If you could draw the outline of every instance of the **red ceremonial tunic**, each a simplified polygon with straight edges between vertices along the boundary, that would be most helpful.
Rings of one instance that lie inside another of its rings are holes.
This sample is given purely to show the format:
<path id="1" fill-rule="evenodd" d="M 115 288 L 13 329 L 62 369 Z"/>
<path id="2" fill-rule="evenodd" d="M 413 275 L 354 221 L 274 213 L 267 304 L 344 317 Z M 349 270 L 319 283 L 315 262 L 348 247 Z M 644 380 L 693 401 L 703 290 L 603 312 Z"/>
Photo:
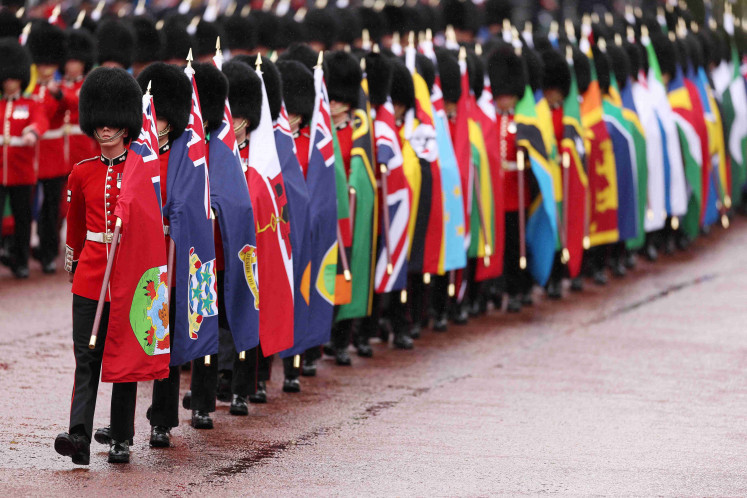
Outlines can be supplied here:
<path id="1" fill-rule="evenodd" d="M 353 131 L 353 127 L 351 121 L 346 121 L 346 122 L 336 126 L 336 131 L 338 142 L 344 165 L 346 174 L 346 178 L 349 178 L 350 172 L 350 164 L 353 139 L 352 135 Z"/>
<path id="2" fill-rule="evenodd" d="M 124 153 L 113 159 L 98 156 L 81 162 L 74 166 L 68 180 L 67 198 L 68 202 L 65 270 L 74 273 L 72 293 L 89 299 L 98 300 L 107 262 L 111 240 L 106 240 L 106 234 L 113 234 L 116 218 L 114 214 L 121 187 L 121 180 L 128 149 Z M 105 300 L 110 301 L 108 289 Z"/>
<path id="3" fill-rule="evenodd" d="M 1 142 L 2 146 L 2 156 L 0 156 L 0 181 L 3 186 L 35 185 L 37 178 L 37 174 L 34 168 L 35 147 L 23 145 L 23 135 L 29 131 L 34 132 L 38 137 L 42 136 L 49 124 L 43 109 L 34 97 L 21 96 L 0 99 L 0 115 L 3 121 Z"/>
<path id="4" fill-rule="evenodd" d="M 64 142 L 64 125 L 67 106 L 62 88 L 59 95 L 54 95 L 48 90 L 46 85 L 37 85 L 34 94 L 43 110 L 49 124 L 48 128 L 40 138 L 36 145 L 36 167 L 39 179 L 47 179 L 65 176 L 70 172 L 69 164 L 66 160 Z"/>
<path id="5" fill-rule="evenodd" d="M 499 113 L 497 117 L 498 121 L 499 147 L 502 166 L 505 172 L 504 179 L 504 205 L 505 211 L 519 211 L 518 178 L 518 173 L 516 161 L 516 127 L 513 114 L 503 114 Z M 530 198 L 528 176 L 528 170 L 525 169 L 524 194 L 524 205 L 527 209 L 531 200 Z"/>
<path id="6" fill-rule="evenodd" d="M 296 155 L 304 175 L 304 178 L 306 178 L 308 168 L 310 144 L 310 129 L 308 126 L 299 130 L 294 136 L 294 140 L 296 148 Z"/>

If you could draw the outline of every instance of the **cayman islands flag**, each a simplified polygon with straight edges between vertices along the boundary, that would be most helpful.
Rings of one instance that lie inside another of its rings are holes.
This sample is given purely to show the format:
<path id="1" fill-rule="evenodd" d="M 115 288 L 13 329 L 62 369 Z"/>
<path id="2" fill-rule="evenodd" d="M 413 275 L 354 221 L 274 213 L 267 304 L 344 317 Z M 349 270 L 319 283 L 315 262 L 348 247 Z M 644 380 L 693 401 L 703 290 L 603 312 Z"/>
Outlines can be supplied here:
<path id="1" fill-rule="evenodd" d="M 294 315 L 292 311 L 294 304 L 294 279 L 292 249 L 290 234 L 292 229 L 288 204 L 288 198 L 275 143 L 266 91 L 263 83 L 261 117 L 259 125 L 250 135 L 248 180 L 249 191 L 254 211 L 258 267 L 262 296 L 259 318 L 260 343 L 265 356 L 293 347 L 294 329 Z M 262 80 L 262 71 L 257 72 Z"/>
<path id="2" fill-rule="evenodd" d="M 275 144 L 286 190 L 288 212 L 292 229 L 290 235 L 293 261 L 294 299 L 294 334 L 293 347 L 279 354 L 283 358 L 303 353 L 306 349 L 324 343 L 323 339 L 317 331 L 310 329 L 309 324 L 310 309 L 311 257 L 311 235 L 309 229 L 309 195 L 303 173 L 297 158 L 295 145 L 284 104 L 282 104 L 280 114 L 274 125 L 274 134 Z"/>
<path id="3" fill-rule="evenodd" d="M 377 259 L 375 269 L 375 290 L 378 294 L 405 289 L 407 284 L 407 255 L 409 248 L 408 228 L 411 196 L 404 172 L 403 158 L 396 129 L 393 106 L 390 99 L 385 104 L 378 106 L 375 111 L 374 129 L 377 163 L 386 166 L 386 173 L 382 174 L 380 180 L 383 185 L 386 181 L 386 196 L 384 196 L 384 189 L 380 189 L 381 220 Z M 388 227 L 384 217 L 383 204 L 386 203 L 388 208 Z M 392 265 L 391 275 L 387 269 L 388 263 Z"/>
<path id="4" fill-rule="evenodd" d="M 316 96 L 312 118 L 308 169 L 306 179 L 310 201 L 309 209 L 311 238 L 310 309 L 309 328 L 319 335 L 322 340 L 319 344 L 329 341 L 333 316 L 333 308 L 335 297 L 335 282 L 337 270 L 337 224 L 338 216 L 335 193 L 335 160 L 329 100 L 324 80 L 322 66 L 317 66 L 314 71 Z"/>
<path id="5" fill-rule="evenodd" d="M 164 216 L 169 219 L 170 233 L 175 249 L 174 274 L 175 298 L 171 305 L 175 307 L 175 318 L 171 333 L 178 337 L 173 344 L 171 355 L 171 365 L 179 365 L 217 352 L 218 346 L 217 280 L 215 264 L 215 248 L 210 203 L 210 195 L 203 124 L 197 91 L 192 72 L 187 72 L 192 84 L 192 106 L 188 125 L 184 133 L 173 142 L 169 154 L 167 185 L 167 201 L 163 210 Z"/>
<path id="6" fill-rule="evenodd" d="M 167 259 L 164 242 L 160 192 L 160 169 L 156 122 L 151 95 L 147 92 L 143 99 L 143 124 L 139 137 L 130 146 L 123 173 L 123 184 L 114 215 L 122 221 L 121 242 L 116 256 L 117 262 L 110 286 L 111 300 L 108 329 L 102 368 L 102 381 L 107 382 L 133 382 L 146 381 L 168 377 L 170 344 L 169 318 L 169 290 L 167 272 Z"/>

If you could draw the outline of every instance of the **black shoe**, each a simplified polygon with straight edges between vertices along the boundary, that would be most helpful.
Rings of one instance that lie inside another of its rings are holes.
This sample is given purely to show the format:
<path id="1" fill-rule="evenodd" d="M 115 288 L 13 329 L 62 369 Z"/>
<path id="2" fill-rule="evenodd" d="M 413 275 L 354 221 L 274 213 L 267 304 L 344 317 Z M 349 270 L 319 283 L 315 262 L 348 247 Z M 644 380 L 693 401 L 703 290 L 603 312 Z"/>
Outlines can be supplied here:
<path id="1" fill-rule="evenodd" d="M 561 282 L 554 280 L 550 280 L 547 285 L 547 297 L 550 299 L 557 300 L 562 298 L 562 293 Z"/>
<path id="2" fill-rule="evenodd" d="M 192 413 L 191 424 L 193 428 L 198 429 L 213 429 L 213 421 L 208 412 L 203 411 L 199 410 L 193 410 Z"/>
<path id="3" fill-rule="evenodd" d="M 637 263 L 635 254 L 631 251 L 628 251 L 625 256 L 624 259 L 624 264 L 626 268 L 631 270 L 635 268 Z"/>
<path id="4" fill-rule="evenodd" d="M 571 279 L 571 283 L 570 287 L 571 291 L 575 292 L 579 292 L 583 291 L 583 281 L 582 277 L 578 277 Z"/>
<path id="5" fill-rule="evenodd" d="M 119 442 L 113 440 L 110 447 L 108 457 L 108 463 L 130 463 L 130 446 L 128 442 Z"/>
<path id="6" fill-rule="evenodd" d="M 216 394 L 216 400 L 227 403 L 232 401 L 231 384 L 231 380 L 232 372 L 228 371 L 229 372 L 219 373 L 218 380 L 218 384 Z"/>
<path id="7" fill-rule="evenodd" d="M 237 395 L 233 395 L 229 411 L 230 415 L 243 416 L 248 416 L 248 408 L 245 396 Z"/>
<path id="8" fill-rule="evenodd" d="M 50 261 L 52 262 L 43 263 L 42 266 L 42 272 L 45 274 L 52 274 L 56 273 L 57 269 L 56 262 L 54 261 Z"/>
<path id="9" fill-rule="evenodd" d="M 110 426 L 106 426 L 96 430 L 94 434 L 94 440 L 98 443 L 104 445 L 111 445 Z M 133 445 L 133 440 L 131 439 L 127 441 L 129 445 Z"/>
<path id="10" fill-rule="evenodd" d="M 367 341 L 365 342 L 360 342 L 357 344 L 355 346 L 358 357 L 364 357 L 369 358 L 373 357 L 373 349 Z"/>
<path id="11" fill-rule="evenodd" d="M 170 431 L 168 427 L 162 426 L 155 426 L 151 428 L 150 442 L 149 443 L 151 447 L 158 448 L 166 448 L 170 446 Z"/>
<path id="12" fill-rule="evenodd" d="M 35 260 L 41 262 L 43 260 L 41 248 L 39 246 L 35 246 L 30 248 L 30 256 Z"/>
<path id="13" fill-rule="evenodd" d="M 676 244 L 673 236 L 669 236 L 666 241 L 665 244 L 664 250 L 665 254 L 670 255 L 674 253 L 675 251 Z"/>
<path id="14" fill-rule="evenodd" d="M 248 396 L 250 403 L 256 403 L 260 404 L 267 403 L 267 398 L 266 385 L 265 381 L 257 381 L 257 388 L 255 393 Z"/>
<path id="15" fill-rule="evenodd" d="M 335 356 L 336 353 L 334 348 L 331 343 L 328 343 L 323 345 L 322 349 L 323 353 L 324 354 L 328 356 Z"/>
<path id="16" fill-rule="evenodd" d="M 13 269 L 13 274 L 16 279 L 25 279 L 29 278 L 29 270 L 27 266 L 19 266 Z"/>
<path id="17" fill-rule="evenodd" d="M 191 404 L 191 390 L 190 390 L 185 393 L 185 394 L 182 400 L 182 405 L 184 409 L 189 410 L 190 410 Z"/>
<path id="18" fill-rule="evenodd" d="M 286 393 L 299 393 L 301 389 L 300 385 L 300 381 L 296 378 L 285 378 L 283 384 L 282 390 Z"/>
<path id="19" fill-rule="evenodd" d="M 68 456 L 72 457 L 72 463 L 79 465 L 89 465 L 90 459 L 90 444 L 85 436 L 77 434 L 60 433 L 56 438 L 54 444 L 54 448 L 57 453 L 64 456 Z"/>
<path id="20" fill-rule="evenodd" d="M 676 246 L 680 251 L 684 251 L 688 249 L 690 245 L 691 242 L 688 236 L 682 233 L 677 236 L 676 241 Z"/>
<path id="21" fill-rule="evenodd" d="M 341 349 L 335 352 L 335 361 L 337 365 L 342 366 L 351 366 L 352 362 L 350 357 L 346 349 Z"/>
<path id="22" fill-rule="evenodd" d="M 467 325 L 469 318 L 469 314 L 465 306 L 460 306 L 454 314 L 451 319 L 452 322 L 457 325 Z"/>
<path id="23" fill-rule="evenodd" d="M 517 313 L 521 311 L 522 307 L 521 300 L 519 296 L 509 296 L 507 306 L 507 313 Z"/>
<path id="24" fill-rule="evenodd" d="M 412 338 L 407 335 L 407 334 L 403 332 L 395 335 L 393 342 L 393 346 L 398 349 L 409 350 L 414 349 L 414 344 Z"/>
<path id="25" fill-rule="evenodd" d="M 433 326 L 433 332 L 446 332 L 448 329 L 448 321 L 446 315 L 441 315 L 435 319 Z"/>
<path id="26" fill-rule="evenodd" d="M 530 293 L 525 294 L 521 296 L 521 302 L 522 306 L 532 306 L 534 303 L 533 298 L 530 291 Z"/>
<path id="27" fill-rule="evenodd" d="M 412 339 L 419 339 L 421 336 L 421 328 L 419 325 L 415 324 L 410 328 L 409 337 Z"/>
<path id="28" fill-rule="evenodd" d="M 600 286 L 605 286 L 608 282 L 608 278 L 606 272 L 602 269 L 598 270 L 596 270 L 593 275 L 593 279 L 594 283 Z"/>
<path id="29" fill-rule="evenodd" d="M 621 261 L 617 260 L 612 266 L 612 272 L 614 276 L 620 278 L 625 276 L 627 272 L 627 271 L 624 265 Z"/>
<path id="30" fill-rule="evenodd" d="M 315 377 L 317 373 L 317 365 L 313 362 L 307 362 L 305 359 L 301 367 L 301 375 L 305 377 Z"/>
<path id="31" fill-rule="evenodd" d="M 650 243 L 645 246 L 644 251 L 645 256 L 649 261 L 653 262 L 657 260 L 658 258 L 658 252 L 655 246 L 651 243 Z"/>

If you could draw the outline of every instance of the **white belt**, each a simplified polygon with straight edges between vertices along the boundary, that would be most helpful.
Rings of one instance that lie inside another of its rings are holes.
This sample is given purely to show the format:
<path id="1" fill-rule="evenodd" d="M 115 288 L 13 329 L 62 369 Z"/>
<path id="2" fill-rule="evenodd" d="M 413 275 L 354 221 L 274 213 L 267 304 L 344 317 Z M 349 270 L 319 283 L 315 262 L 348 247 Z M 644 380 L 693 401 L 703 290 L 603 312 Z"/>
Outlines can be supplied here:
<path id="1" fill-rule="evenodd" d="M 103 233 L 87 231 L 86 240 L 101 243 L 105 243 L 109 244 L 113 242 L 113 233 Z"/>
<path id="2" fill-rule="evenodd" d="M 503 169 L 506 171 L 518 171 L 517 161 L 504 161 L 503 164 Z"/>
<path id="3" fill-rule="evenodd" d="M 85 135 L 85 133 L 83 132 L 78 124 L 74 124 L 76 125 L 68 125 L 69 127 L 67 135 Z"/>
<path id="4" fill-rule="evenodd" d="M 63 137 L 65 135 L 64 130 L 62 127 L 57 129 L 52 130 L 48 130 L 42 135 L 41 139 L 44 140 L 58 139 Z"/>
<path id="5" fill-rule="evenodd" d="M 5 144 L 12 146 L 26 146 L 26 145 L 22 137 L 10 137 L 8 142 L 6 143 L 5 137 L 0 135 L 0 146 L 7 145 Z"/>

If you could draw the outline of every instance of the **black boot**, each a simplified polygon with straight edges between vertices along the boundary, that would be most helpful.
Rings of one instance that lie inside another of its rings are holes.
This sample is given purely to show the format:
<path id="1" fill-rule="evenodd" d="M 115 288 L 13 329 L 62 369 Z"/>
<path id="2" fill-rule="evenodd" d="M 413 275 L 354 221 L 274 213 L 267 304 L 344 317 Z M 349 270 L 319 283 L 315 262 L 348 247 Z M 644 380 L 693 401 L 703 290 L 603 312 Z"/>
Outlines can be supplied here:
<path id="1" fill-rule="evenodd" d="M 547 295 L 549 299 L 557 300 L 562 298 L 561 282 L 557 280 L 552 279 L 548 281 L 546 292 L 547 290 Z"/>
<path id="2" fill-rule="evenodd" d="M 124 441 L 122 442 L 112 440 L 108 455 L 108 463 L 129 463 L 130 459 L 130 450 L 128 442 Z"/>
<path id="3" fill-rule="evenodd" d="M 522 308 L 522 304 L 521 299 L 518 295 L 512 296 L 510 295 L 508 299 L 507 308 L 507 313 L 516 313 L 520 312 Z"/>
<path id="4" fill-rule="evenodd" d="M 57 453 L 64 456 L 68 456 L 72 458 L 72 462 L 77 465 L 89 465 L 90 459 L 90 444 L 88 440 L 85 436 L 78 434 L 61 433 L 56 438 L 54 444 L 54 448 Z"/>
<path id="5" fill-rule="evenodd" d="M 433 332 L 446 332 L 448 329 L 448 322 L 447 317 L 445 313 L 444 313 L 437 316 L 434 322 L 433 327 Z"/>
<path id="6" fill-rule="evenodd" d="M 94 440 L 98 443 L 104 445 L 110 445 L 111 443 L 110 430 L 110 426 L 106 426 L 96 430 L 94 434 Z M 133 444 L 133 440 L 131 439 L 127 442 L 131 445 Z"/>
<path id="7" fill-rule="evenodd" d="M 257 381 L 257 388 L 255 393 L 249 395 L 249 401 L 252 403 L 257 403 L 261 404 L 263 403 L 267 403 L 267 398 L 266 385 L 265 381 Z"/>
<path id="8" fill-rule="evenodd" d="M 342 366 L 351 366 L 352 362 L 346 348 L 344 349 L 338 349 L 335 353 L 335 361 L 337 365 Z"/>
<path id="9" fill-rule="evenodd" d="M 608 282 L 608 278 L 606 273 L 603 269 L 599 269 L 594 271 L 593 278 L 594 283 L 600 286 L 605 286 Z"/>
<path id="10" fill-rule="evenodd" d="M 579 292 L 583 291 L 583 279 L 581 276 L 571 279 L 571 285 L 570 287 L 571 291 L 575 292 Z"/>
<path id="11" fill-rule="evenodd" d="M 149 442 L 150 446 L 154 448 L 166 448 L 170 446 L 170 431 L 168 427 L 162 426 L 153 426 L 151 429 L 150 441 Z"/>
<path id="12" fill-rule="evenodd" d="M 185 394 L 182 401 L 182 405 L 184 409 L 189 410 L 191 406 L 191 390 L 190 390 L 185 393 Z"/>
<path id="13" fill-rule="evenodd" d="M 314 360 L 309 358 L 305 354 L 304 357 L 301 368 L 301 375 L 307 377 L 312 377 L 316 376 L 317 372 L 317 368 L 316 364 Z"/>
<path id="14" fill-rule="evenodd" d="M 233 395 L 229 411 L 230 415 L 243 416 L 248 415 L 248 408 L 245 396 L 237 395 Z"/>
<path id="15" fill-rule="evenodd" d="M 298 378 L 285 378 L 283 385 L 283 392 L 290 393 L 297 393 L 301 390 L 300 386 L 300 382 Z"/>
<path id="16" fill-rule="evenodd" d="M 192 413 L 191 424 L 193 428 L 198 429 L 213 429 L 213 421 L 208 412 L 200 410 L 193 410 Z"/>
<path id="17" fill-rule="evenodd" d="M 354 345 L 356 349 L 357 355 L 361 357 L 371 358 L 373 355 L 373 350 L 370 345 L 368 337 L 360 333 L 357 333 L 354 338 Z"/>
<path id="18" fill-rule="evenodd" d="M 414 344 L 412 339 L 407 332 L 402 331 L 394 335 L 393 346 L 398 349 L 409 350 L 414 349 Z"/>
<path id="19" fill-rule="evenodd" d="M 216 392 L 216 400 L 223 402 L 231 402 L 232 400 L 231 384 L 232 380 L 232 371 L 226 371 L 224 372 L 218 372 L 218 384 Z"/>

